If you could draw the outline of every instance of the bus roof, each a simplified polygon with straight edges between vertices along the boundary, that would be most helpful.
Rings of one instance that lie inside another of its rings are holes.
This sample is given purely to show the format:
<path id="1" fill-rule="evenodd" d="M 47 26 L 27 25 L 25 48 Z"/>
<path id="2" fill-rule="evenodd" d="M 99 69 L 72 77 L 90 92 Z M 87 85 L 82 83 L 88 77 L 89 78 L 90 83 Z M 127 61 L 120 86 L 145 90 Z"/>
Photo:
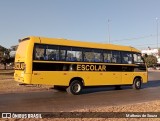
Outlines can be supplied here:
<path id="1" fill-rule="evenodd" d="M 49 38 L 41 37 L 29 36 L 31 37 L 27 37 L 29 38 L 35 42 L 36 43 L 38 42 L 34 40 L 39 40 L 39 43 L 47 44 L 62 45 L 67 46 L 82 47 L 91 48 L 104 49 L 115 50 L 128 51 L 137 52 L 141 53 L 140 52 L 139 50 L 135 48 L 130 46 L 126 46 L 111 44 L 98 43 L 94 42 L 88 42 L 78 41 L 65 39 L 59 38 Z"/>

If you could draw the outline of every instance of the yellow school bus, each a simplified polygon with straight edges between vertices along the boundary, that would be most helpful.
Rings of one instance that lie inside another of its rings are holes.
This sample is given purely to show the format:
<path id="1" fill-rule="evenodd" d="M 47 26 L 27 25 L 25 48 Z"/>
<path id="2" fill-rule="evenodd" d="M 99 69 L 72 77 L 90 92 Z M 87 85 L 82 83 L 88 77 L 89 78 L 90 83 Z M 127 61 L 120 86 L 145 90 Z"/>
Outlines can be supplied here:
<path id="1" fill-rule="evenodd" d="M 76 41 L 64 39 L 38 37 L 32 36 L 20 40 L 15 59 L 15 68 L 14 79 L 19 82 L 29 84 L 39 84 L 54 85 L 55 89 L 60 89 L 63 87 L 68 93 L 76 95 L 81 93 L 82 89 L 86 86 L 98 86 L 113 85 L 118 88 L 122 85 L 131 85 L 135 89 L 140 89 L 142 84 L 143 83 L 147 83 L 148 77 L 147 69 L 144 61 L 139 50 L 129 46 L 122 46 L 118 45 L 97 43 Z"/>

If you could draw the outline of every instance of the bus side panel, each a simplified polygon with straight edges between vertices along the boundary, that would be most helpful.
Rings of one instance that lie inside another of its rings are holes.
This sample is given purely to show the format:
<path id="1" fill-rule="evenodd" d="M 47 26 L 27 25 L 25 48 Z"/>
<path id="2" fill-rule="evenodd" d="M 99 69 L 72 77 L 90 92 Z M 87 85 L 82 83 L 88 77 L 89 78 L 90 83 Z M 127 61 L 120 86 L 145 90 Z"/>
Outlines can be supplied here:
<path id="1" fill-rule="evenodd" d="M 142 79 L 142 83 L 147 83 L 148 79 L 147 74 L 148 76 L 147 72 L 122 72 L 122 84 L 133 84 L 134 78 L 137 77 L 141 77 Z"/>
<path id="2" fill-rule="evenodd" d="M 32 78 L 32 84 L 41 84 L 56 85 L 69 86 L 70 80 L 75 77 L 79 77 L 83 79 L 84 83 L 85 86 L 108 85 L 117 85 L 121 84 L 121 72 L 103 72 L 83 72 L 63 71 L 59 72 L 53 71 L 33 71 Z"/>
<path id="3" fill-rule="evenodd" d="M 147 72 L 78 72 L 78 77 L 81 77 L 84 81 L 85 86 L 107 85 L 122 85 L 133 84 L 134 78 L 138 76 L 141 77 L 143 82 L 141 83 L 147 83 L 148 78 L 147 77 Z M 73 76 L 75 76 L 74 74 Z"/>
<path id="4" fill-rule="evenodd" d="M 84 82 L 84 85 L 87 86 L 93 86 L 108 85 L 116 85 L 121 84 L 121 72 L 95 72 L 89 71 L 91 72 L 78 72 L 78 77 L 79 77 L 83 78 Z"/>
<path id="5" fill-rule="evenodd" d="M 61 72 L 43 71 L 33 71 L 32 78 L 32 84 L 39 84 L 56 85 L 69 86 L 69 83 L 72 78 L 77 77 L 81 77 L 83 79 L 85 87 L 86 86 L 90 86 L 107 85 L 120 85 L 129 84 L 133 84 L 133 81 L 136 76 L 138 76 L 142 77 L 143 83 L 146 83 L 147 81 L 147 73 L 145 72 L 141 73 L 137 72 L 128 72 L 127 76 L 124 74 L 121 74 L 121 72 L 105 72 L 100 73 L 94 72 L 70 72 L 66 71 Z M 122 77 L 120 76 L 122 75 Z"/>
<path id="6" fill-rule="evenodd" d="M 54 71 L 33 71 L 32 78 L 32 84 L 41 84 L 52 85 L 56 85 L 69 86 L 69 81 L 70 83 L 71 78 L 73 78 L 73 76 L 76 76 L 75 72 L 61 71 L 62 72 Z"/>
<path id="7" fill-rule="evenodd" d="M 136 76 L 135 73 L 136 72 L 122 72 L 122 85 L 125 84 L 133 84 L 134 77 Z"/>

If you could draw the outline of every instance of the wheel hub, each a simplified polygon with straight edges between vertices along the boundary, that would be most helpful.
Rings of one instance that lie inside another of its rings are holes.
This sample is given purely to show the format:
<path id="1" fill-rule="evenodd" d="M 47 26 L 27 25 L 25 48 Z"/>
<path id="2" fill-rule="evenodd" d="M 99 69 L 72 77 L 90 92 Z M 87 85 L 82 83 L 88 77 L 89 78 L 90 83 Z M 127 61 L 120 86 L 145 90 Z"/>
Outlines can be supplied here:
<path id="1" fill-rule="evenodd" d="M 81 90 L 81 86 L 78 84 L 74 84 L 72 90 L 73 88 L 73 91 L 77 93 L 78 92 Z"/>

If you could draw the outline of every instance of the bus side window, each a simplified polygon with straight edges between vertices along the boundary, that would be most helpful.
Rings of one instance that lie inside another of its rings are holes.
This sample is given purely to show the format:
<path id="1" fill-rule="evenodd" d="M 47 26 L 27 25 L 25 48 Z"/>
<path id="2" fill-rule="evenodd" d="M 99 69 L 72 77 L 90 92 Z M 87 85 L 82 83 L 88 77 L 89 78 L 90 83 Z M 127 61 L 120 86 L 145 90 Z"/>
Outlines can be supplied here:
<path id="1" fill-rule="evenodd" d="M 112 63 L 121 63 L 121 59 L 120 52 L 118 51 L 112 51 Z"/>
<path id="2" fill-rule="evenodd" d="M 78 61 L 82 61 L 82 49 L 80 48 L 75 47 L 71 47 L 71 49 L 70 47 L 68 51 L 67 49 L 67 54 L 66 61 L 70 61 L 73 62 L 76 61 L 74 62 Z"/>
<path id="3" fill-rule="evenodd" d="M 121 52 L 122 56 L 122 63 L 125 64 L 132 64 L 133 62 L 132 63 L 133 58 L 132 60 L 132 54 L 128 52 Z"/>
<path id="4" fill-rule="evenodd" d="M 71 61 L 72 55 L 70 52 L 69 54 L 67 50 L 67 54 L 66 61 Z"/>
<path id="5" fill-rule="evenodd" d="M 112 59 L 111 51 L 104 51 L 103 53 L 104 59 L 105 64 L 106 63 L 110 63 Z"/>
<path id="6" fill-rule="evenodd" d="M 103 62 L 103 59 L 102 50 L 98 49 L 94 49 L 94 62 Z"/>
<path id="7" fill-rule="evenodd" d="M 65 60 L 66 50 L 60 50 L 60 60 L 64 61 Z"/>
<path id="8" fill-rule="evenodd" d="M 83 58 L 84 62 L 99 62 L 99 56 L 97 51 L 95 50 L 97 49 L 87 48 L 83 48 Z"/>
<path id="9" fill-rule="evenodd" d="M 44 56 L 45 50 L 44 45 L 36 45 L 35 48 L 35 53 L 34 51 L 35 55 L 34 53 L 34 59 L 37 60 L 44 60 Z"/>
<path id="10" fill-rule="evenodd" d="M 87 62 L 94 62 L 94 52 L 85 52 L 84 55 L 84 61 Z"/>
<path id="11" fill-rule="evenodd" d="M 45 61 L 46 60 L 51 60 L 49 61 L 54 60 L 52 61 L 56 60 L 59 60 L 59 47 L 57 46 L 52 45 L 48 45 L 46 49 Z"/>

